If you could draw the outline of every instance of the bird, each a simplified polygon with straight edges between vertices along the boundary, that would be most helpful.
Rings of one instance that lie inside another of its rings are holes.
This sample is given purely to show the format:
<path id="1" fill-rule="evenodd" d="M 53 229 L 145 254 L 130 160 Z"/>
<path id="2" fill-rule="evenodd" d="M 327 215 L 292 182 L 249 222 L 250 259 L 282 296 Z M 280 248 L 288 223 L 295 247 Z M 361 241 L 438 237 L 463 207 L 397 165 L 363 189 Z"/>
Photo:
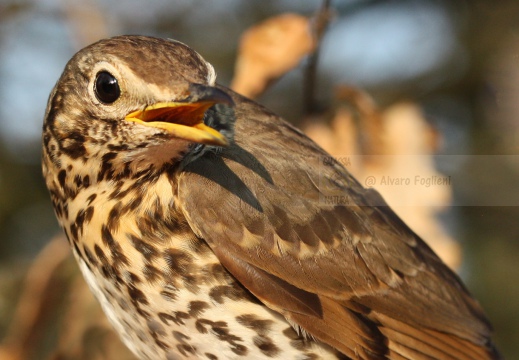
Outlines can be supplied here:
<path id="1" fill-rule="evenodd" d="M 106 38 L 82 49 L 70 59 L 50 95 L 43 123 L 42 148 L 43 174 L 56 215 L 84 277 L 115 330 L 129 349 L 140 359 L 494 359 L 501 358 L 491 338 L 493 330 L 483 310 L 453 271 L 397 216 L 373 188 L 364 188 L 341 164 L 300 131 L 268 109 L 217 83 L 214 67 L 190 47 L 176 40 L 133 35 Z"/>

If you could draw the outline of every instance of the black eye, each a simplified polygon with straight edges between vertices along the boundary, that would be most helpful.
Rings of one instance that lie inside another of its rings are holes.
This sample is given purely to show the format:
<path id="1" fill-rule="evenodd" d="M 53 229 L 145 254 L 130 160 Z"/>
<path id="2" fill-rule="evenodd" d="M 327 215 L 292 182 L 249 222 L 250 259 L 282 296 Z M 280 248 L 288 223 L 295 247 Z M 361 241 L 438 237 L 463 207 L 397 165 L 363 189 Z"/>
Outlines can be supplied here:
<path id="1" fill-rule="evenodd" d="M 120 94 L 120 90 L 117 79 L 110 73 L 105 71 L 102 71 L 97 74 L 94 87 L 94 91 L 96 96 L 98 100 L 104 103 L 109 104 L 115 102 L 119 98 Z"/>

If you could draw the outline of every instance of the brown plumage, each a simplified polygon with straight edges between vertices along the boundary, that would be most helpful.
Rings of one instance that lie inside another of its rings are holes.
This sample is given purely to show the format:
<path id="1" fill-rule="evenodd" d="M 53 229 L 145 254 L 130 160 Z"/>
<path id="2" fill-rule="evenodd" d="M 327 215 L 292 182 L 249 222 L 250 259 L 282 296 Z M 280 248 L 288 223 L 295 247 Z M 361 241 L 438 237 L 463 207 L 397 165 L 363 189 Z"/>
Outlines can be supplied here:
<path id="1" fill-rule="evenodd" d="M 256 103 L 215 84 L 214 69 L 195 52 L 181 43 L 145 37 L 125 36 L 101 41 L 84 49 L 71 59 L 50 98 L 44 125 L 43 170 L 55 209 L 89 285 L 126 344 L 141 358 L 155 359 L 192 358 L 267 358 L 292 359 L 337 358 L 368 359 L 493 359 L 499 357 L 490 339 L 490 326 L 477 302 L 469 294 L 457 276 L 397 217 L 374 190 L 363 188 L 343 167 L 296 128 Z"/>

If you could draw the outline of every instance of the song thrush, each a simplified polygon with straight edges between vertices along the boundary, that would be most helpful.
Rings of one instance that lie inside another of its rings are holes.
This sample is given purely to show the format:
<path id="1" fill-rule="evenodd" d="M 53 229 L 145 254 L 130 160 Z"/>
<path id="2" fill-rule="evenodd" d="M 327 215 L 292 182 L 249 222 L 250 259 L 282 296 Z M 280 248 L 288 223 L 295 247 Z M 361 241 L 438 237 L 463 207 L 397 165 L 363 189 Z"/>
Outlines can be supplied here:
<path id="1" fill-rule="evenodd" d="M 300 131 L 256 103 L 216 84 L 214 68 L 188 46 L 176 41 L 137 36 L 124 36 L 103 40 L 81 50 L 70 60 L 49 99 L 43 130 L 43 173 L 58 217 L 87 282 L 123 341 L 139 358 L 147 359 L 205 358 L 210 359 L 320 359 L 341 358 L 364 359 L 486 359 L 499 357 L 490 339 L 490 326 L 477 302 L 471 296 L 454 273 L 386 206 L 376 191 L 365 189 L 337 162 Z"/>

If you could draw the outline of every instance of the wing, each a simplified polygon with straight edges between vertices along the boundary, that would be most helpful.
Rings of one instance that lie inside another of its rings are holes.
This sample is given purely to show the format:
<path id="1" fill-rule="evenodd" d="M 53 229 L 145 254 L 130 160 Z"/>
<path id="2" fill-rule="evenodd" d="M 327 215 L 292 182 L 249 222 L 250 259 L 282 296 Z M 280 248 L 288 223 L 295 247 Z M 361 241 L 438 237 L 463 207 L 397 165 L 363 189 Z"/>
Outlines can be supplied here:
<path id="1" fill-rule="evenodd" d="M 460 281 L 416 235 L 386 206 L 377 192 L 364 188 L 340 165 L 301 132 L 255 103 L 235 95 L 237 120 L 234 145 L 219 152 L 208 152 L 185 167 L 178 180 L 178 194 L 184 215 L 197 236 L 205 239 L 225 267 L 253 294 L 267 306 L 283 314 L 290 322 L 299 326 L 312 336 L 338 349 L 349 357 L 371 359 L 389 358 L 402 359 L 487 359 L 494 356 L 490 339 L 490 327 L 479 305 L 469 294 Z"/>

